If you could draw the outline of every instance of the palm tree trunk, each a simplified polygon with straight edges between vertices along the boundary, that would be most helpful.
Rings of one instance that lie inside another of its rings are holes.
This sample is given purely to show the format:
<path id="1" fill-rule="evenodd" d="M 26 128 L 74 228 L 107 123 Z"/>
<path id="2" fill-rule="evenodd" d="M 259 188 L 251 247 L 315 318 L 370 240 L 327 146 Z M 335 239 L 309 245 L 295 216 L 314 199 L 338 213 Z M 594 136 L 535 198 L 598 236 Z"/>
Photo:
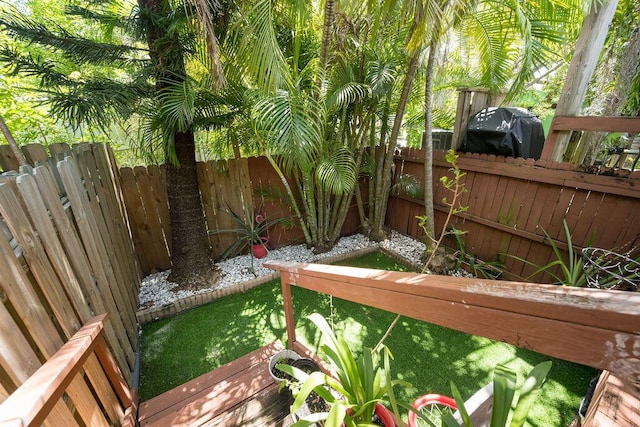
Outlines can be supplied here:
<path id="1" fill-rule="evenodd" d="M 179 283 L 186 280 L 195 273 L 206 274 L 212 269 L 211 250 L 207 236 L 197 177 L 194 136 L 193 132 L 175 133 L 175 151 L 178 164 L 167 161 L 167 196 L 170 209 L 170 217 L 172 234 L 172 265 L 171 280 Z"/>
<path id="2" fill-rule="evenodd" d="M 301 229 L 303 232 L 307 246 L 310 246 L 312 242 L 309 232 L 308 228 L 300 211 L 292 190 L 285 176 L 281 169 L 271 155 L 267 151 L 266 156 L 272 166 L 278 175 L 281 181 L 290 200 L 291 205 L 299 221 Z"/>
<path id="3" fill-rule="evenodd" d="M 425 113 L 424 122 L 423 148 L 424 152 L 424 188 L 423 197 L 425 208 L 426 224 L 428 236 L 427 241 L 427 249 L 433 246 L 433 242 L 435 238 L 434 209 L 433 202 L 433 151 L 432 128 L 432 106 L 433 84 L 433 74 L 435 66 L 435 60 L 437 44 L 434 40 L 429 49 L 429 56 L 427 61 L 426 70 L 424 101 L 424 109 Z"/>
<path id="4" fill-rule="evenodd" d="M 179 283 L 200 276 L 204 282 L 213 270 L 213 264 L 211 258 L 211 250 L 207 236 L 202 205 L 198 185 L 195 156 L 195 146 L 193 129 L 182 132 L 173 132 L 173 147 L 165 146 L 165 158 L 167 166 L 167 195 L 172 233 L 172 271 L 170 279 Z M 170 11 L 167 3 L 162 0 L 138 0 L 139 7 L 145 17 L 144 24 L 151 58 L 156 68 L 156 91 L 158 92 L 166 86 L 165 79 L 170 78 L 174 80 L 187 79 L 182 48 L 176 34 L 169 34 L 166 27 L 161 22 L 161 17 L 167 16 Z"/>
<path id="5" fill-rule="evenodd" d="M 394 155 L 405 109 L 407 104 L 410 92 L 420 60 L 420 52 L 416 52 L 410 58 L 399 102 L 396 111 L 394 122 L 386 149 L 381 179 L 378 179 L 376 188 L 374 217 L 372 227 L 371 238 L 375 241 L 381 241 L 385 239 L 384 225 L 386 214 L 387 205 L 391 184 L 391 178 L 392 166 L 394 162 Z"/>

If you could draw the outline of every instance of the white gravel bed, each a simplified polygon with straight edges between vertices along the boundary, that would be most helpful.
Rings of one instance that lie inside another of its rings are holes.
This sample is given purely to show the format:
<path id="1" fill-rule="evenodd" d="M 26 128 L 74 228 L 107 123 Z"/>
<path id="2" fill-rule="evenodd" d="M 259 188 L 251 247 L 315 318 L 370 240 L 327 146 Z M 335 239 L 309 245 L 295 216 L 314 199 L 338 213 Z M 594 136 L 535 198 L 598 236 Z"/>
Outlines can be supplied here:
<path id="1" fill-rule="evenodd" d="M 420 261 L 420 256 L 426 248 L 424 244 L 411 238 L 392 231 L 391 237 L 379 244 L 370 241 L 361 234 L 341 238 L 331 251 L 318 255 L 313 254 L 304 244 L 287 246 L 269 251 L 268 255 L 262 259 L 253 259 L 253 265 L 255 274 L 251 273 L 251 255 L 243 255 L 216 263 L 221 272 L 220 279 L 209 288 L 194 290 L 172 290 L 179 285 L 167 280 L 170 270 L 152 274 L 143 279 L 139 295 L 140 308 L 148 308 L 165 305 L 182 298 L 227 287 L 273 273 L 273 270 L 263 267 L 263 263 L 270 260 L 277 260 L 303 262 L 318 262 L 325 258 L 343 254 L 369 247 L 381 247 L 398 254 L 417 265 Z"/>

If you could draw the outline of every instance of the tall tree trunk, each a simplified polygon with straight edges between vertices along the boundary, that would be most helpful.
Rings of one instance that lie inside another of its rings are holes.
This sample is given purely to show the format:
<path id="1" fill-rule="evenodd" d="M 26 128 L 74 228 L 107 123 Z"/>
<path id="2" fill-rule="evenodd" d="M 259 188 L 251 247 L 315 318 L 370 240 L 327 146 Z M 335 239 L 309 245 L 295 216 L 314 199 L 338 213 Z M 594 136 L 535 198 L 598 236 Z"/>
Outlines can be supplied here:
<path id="1" fill-rule="evenodd" d="M 385 239 L 386 235 L 384 228 L 388 198 L 390 191 L 392 176 L 392 168 L 394 161 L 394 155 L 405 109 L 408 101 L 409 96 L 420 60 L 420 52 L 416 52 L 410 58 L 399 102 L 396 111 L 394 122 L 386 149 L 382 173 L 381 177 L 377 181 L 375 199 L 375 207 L 371 233 L 370 238 L 375 241 L 381 241 Z"/>
<path id="2" fill-rule="evenodd" d="M 26 165 L 27 163 L 25 156 L 19 148 L 8 127 L 4 121 L 3 117 L 0 115 L 0 129 L 7 141 L 13 154 L 20 165 Z"/>
<path id="3" fill-rule="evenodd" d="M 429 55 L 426 67 L 424 102 L 424 132 L 423 139 L 424 161 L 424 188 L 423 197 L 425 208 L 425 215 L 427 219 L 427 249 L 432 248 L 435 237 L 434 211 L 433 200 L 433 150 L 432 127 L 432 117 L 433 77 L 437 44 L 436 42 L 432 42 L 429 51 Z"/>
<path id="4" fill-rule="evenodd" d="M 170 209 L 170 216 L 172 235 L 172 268 L 171 279 L 179 283 L 186 280 L 194 274 L 208 274 L 213 266 L 211 258 L 211 250 L 205 227 L 203 211 L 198 185 L 196 165 L 194 136 L 193 132 L 175 133 L 175 150 L 178 164 L 167 162 L 167 196 Z"/>
<path id="5" fill-rule="evenodd" d="M 183 132 L 173 132 L 174 145 L 172 151 L 169 145 L 165 143 L 165 158 L 167 166 L 167 195 L 169 206 L 172 235 L 172 271 L 170 279 L 179 283 L 198 286 L 202 282 L 209 281 L 208 275 L 213 271 L 209 241 L 207 237 L 203 211 L 198 186 L 195 158 L 195 147 L 193 129 Z M 151 58 L 156 68 L 156 92 L 162 90 L 167 84 L 165 79 L 180 80 L 186 79 L 183 48 L 175 32 L 170 34 L 167 27 L 162 24 L 162 18 L 172 12 L 169 3 L 163 0 L 138 0 L 141 13 L 145 16 L 144 22 Z"/>

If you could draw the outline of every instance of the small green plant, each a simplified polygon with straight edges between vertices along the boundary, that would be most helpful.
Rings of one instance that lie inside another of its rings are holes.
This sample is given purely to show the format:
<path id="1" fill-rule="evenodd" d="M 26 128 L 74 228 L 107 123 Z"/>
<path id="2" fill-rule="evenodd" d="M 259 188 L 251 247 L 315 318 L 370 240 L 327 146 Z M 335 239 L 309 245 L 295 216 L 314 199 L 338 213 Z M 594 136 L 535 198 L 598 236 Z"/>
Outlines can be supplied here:
<path id="1" fill-rule="evenodd" d="M 390 372 L 390 352 L 384 346 L 383 359 L 384 367 L 379 367 L 378 353 L 366 348 L 357 360 L 344 339 L 335 335 L 322 315 L 315 313 L 308 317 L 319 329 L 327 342 L 320 347 L 331 366 L 336 378 L 321 372 L 306 373 L 292 366 L 280 364 L 275 367 L 294 377 L 302 383 L 291 409 L 292 413 L 298 411 L 313 390 L 331 406 L 329 412 L 315 413 L 296 422 L 294 427 L 307 426 L 319 421 L 324 421 L 326 427 L 339 427 L 343 425 L 350 427 L 370 425 L 377 404 L 386 397 L 390 402 L 397 419 L 399 419 L 398 404 L 395 398 L 393 387 L 399 385 L 410 387 L 409 383 L 399 379 L 392 379 Z M 337 391 L 341 397 L 336 397 L 328 391 L 327 387 Z"/>
<path id="2" fill-rule="evenodd" d="M 457 165 L 457 160 L 459 156 L 452 150 L 448 150 L 445 158 L 447 162 L 451 164 L 450 170 L 452 177 L 445 175 L 440 178 L 440 181 L 445 188 L 451 192 L 451 200 L 443 196 L 442 203 L 448 207 L 447 215 L 443 224 L 439 239 L 432 236 L 428 230 L 428 217 L 425 215 L 416 217 L 418 220 L 418 224 L 423 230 L 427 238 L 426 261 L 423 270 L 425 272 L 436 255 L 438 248 L 440 248 L 445 237 L 454 234 L 463 232 L 454 228 L 449 230 L 449 225 L 454 215 L 468 210 L 468 206 L 463 206 L 459 203 L 459 199 L 466 191 L 465 186 L 461 179 L 467 174 L 462 172 Z"/>
<path id="3" fill-rule="evenodd" d="M 225 233 L 236 233 L 238 237 L 219 257 L 224 259 L 238 255 L 244 250 L 252 245 L 262 245 L 267 249 L 262 238 L 266 236 L 266 231 L 271 227 L 277 224 L 290 224 L 290 218 L 286 217 L 279 217 L 274 219 L 268 220 L 265 215 L 254 212 L 253 207 L 251 209 L 245 208 L 244 216 L 234 212 L 227 204 L 227 209 L 221 210 L 231 216 L 237 228 L 227 229 L 210 230 L 208 233 L 214 235 Z M 251 256 L 251 270 L 253 273 L 253 254 L 250 250 Z"/>
<path id="4" fill-rule="evenodd" d="M 552 365 L 552 361 L 545 361 L 535 366 L 529 373 L 522 386 L 517 387 L 517 374 L 512 370 L 499 364 L 494 370 L 493 389 L 493 401 L 490 427 L 519 427 L 523 426 Z M 452 393 L 457 405 L 460 416 L 465 427 L 473 427 L 470 415 L 465 409 L 464 402 L 457 388 L 451 383 Z M 442 427 L 459 427 L 460 425 L 453 415 L 445 413 L 442 420 Z"/>
<path id="5" fill-rule="evenodd" d="M 209 231 L 209 234 L 236 233 L 239 235 L 239 239 L 226 249 L 221 257 L 224 258 L 237 255 L 250 244 L 263 244 L 262 237 L 266 236 L 266 231 L 271 227 L 289 221 L 289 218 L 281 217 L 269 220 L 262 214 L 253 214 L 253 212 L 246 212 L 244 217 L 240 215 L 229 208 L 223 211 L 231 216 L 237 225 L 237 228 L 215 230 Z"/>
<path id="6" fill-rule="evenodd" d="M 523 258 L 508 254 L 504 254 L 537 269 L 525 279 L 529 280 L 532 277 L 542 272 L 549 274 L 554 280 L 553 284 L 567 286 L 584 287 L 586 284 L 586 279 L 583 260 L 578 251 L 573 245 L 571 233 L 565 219 L 563 219 L 563 225 L 567 241 L 568 251 L 568 258 L 565 262 L 565 257 L 547 231 L 543 229 L 546 239 L 552 248 L 556 258 L 552 261 L 542 266 L 536 264 Z M 560 273 L 556 274 L 556 268 L 560 268 Z"/>
<path id="7" fill-rule="evenodd" d="M 464 232 L 456 229 L 454 225 L 451 225 L 452 231 L 450 234 L 454 237 L 458 250 L 454 254 L 457 260 L 455 267 L 456 272 L 461 268 L 463 262 L 467 262 L 471 273 L 476 277 L 483 277 L 486 279 L 497 279 L 503 273 L 504 264 L 499 261 L 483 261 L 476 258 L 474 254 L 467 252 L 465 242 L 463 238 Z"/>

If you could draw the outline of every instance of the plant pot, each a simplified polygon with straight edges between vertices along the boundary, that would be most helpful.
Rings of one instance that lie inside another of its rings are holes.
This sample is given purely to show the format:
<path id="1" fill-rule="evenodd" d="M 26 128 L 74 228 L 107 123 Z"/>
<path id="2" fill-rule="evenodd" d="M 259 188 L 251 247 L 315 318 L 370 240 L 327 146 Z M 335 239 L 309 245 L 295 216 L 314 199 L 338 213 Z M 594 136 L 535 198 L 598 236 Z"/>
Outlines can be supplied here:
<path id="1" fill-rule="evenodd" d="M 429 394 L 420 397 L 415 400 L 411 405 L 418 411 L 419 411 L 430 405 L 443 406 L 453 409 L 454 411 L 458 409 L 454 399 L 450 397 L 442 395 L 436 394 Z M 408 415 L 408 421 L 409 427 L 417 427 L 417 414 L 411 411 L 410 411 Z"/>
<path id="2" fill-rule="evenodd" d="M 383 405 L 380 403 L 376 403 L 376 406 L 374 412 L 378 417 L 385 427 L 394 427 L 396 426 L 393 414 Z M 350 408 L 348 408 L 347 413 L 351 414 L 352 412 Z M 346 425 L 342 424 L 343 427 Z"/>
<path id="3" fill-rule="evenodd" d="M 269 362 L 269 372 L 272 377 L 276 382 L 280 382 L 284 381 L 286 374 L 280 372 L 274 373 L 274 369 L 275 365 L 281 362 L 287 362 L 290 364 L 295 361 L 300 359 L 301 357 L 299 354 L 292 350 L 281 350 L 272 356 Z M 282 374 L 282 377 L 277 376 Z"/>
<path id="4" fill-rule="evenodd" d="M 260 259 L 266 257 L 268 253 L 266 246 L 269 242 L 268 238 L 264 237 L 261 237 L 262 244 L 252 244 L 252 252 L 254 257 L 258 259 Z"/>
<path id="5" fill-rule="evenodd" d="M 379 403 L 376 404 L 375 412 L 383 423 L 385 427 L 396 427 L 395 421 L 393 415 L 386 407 Z"/>

